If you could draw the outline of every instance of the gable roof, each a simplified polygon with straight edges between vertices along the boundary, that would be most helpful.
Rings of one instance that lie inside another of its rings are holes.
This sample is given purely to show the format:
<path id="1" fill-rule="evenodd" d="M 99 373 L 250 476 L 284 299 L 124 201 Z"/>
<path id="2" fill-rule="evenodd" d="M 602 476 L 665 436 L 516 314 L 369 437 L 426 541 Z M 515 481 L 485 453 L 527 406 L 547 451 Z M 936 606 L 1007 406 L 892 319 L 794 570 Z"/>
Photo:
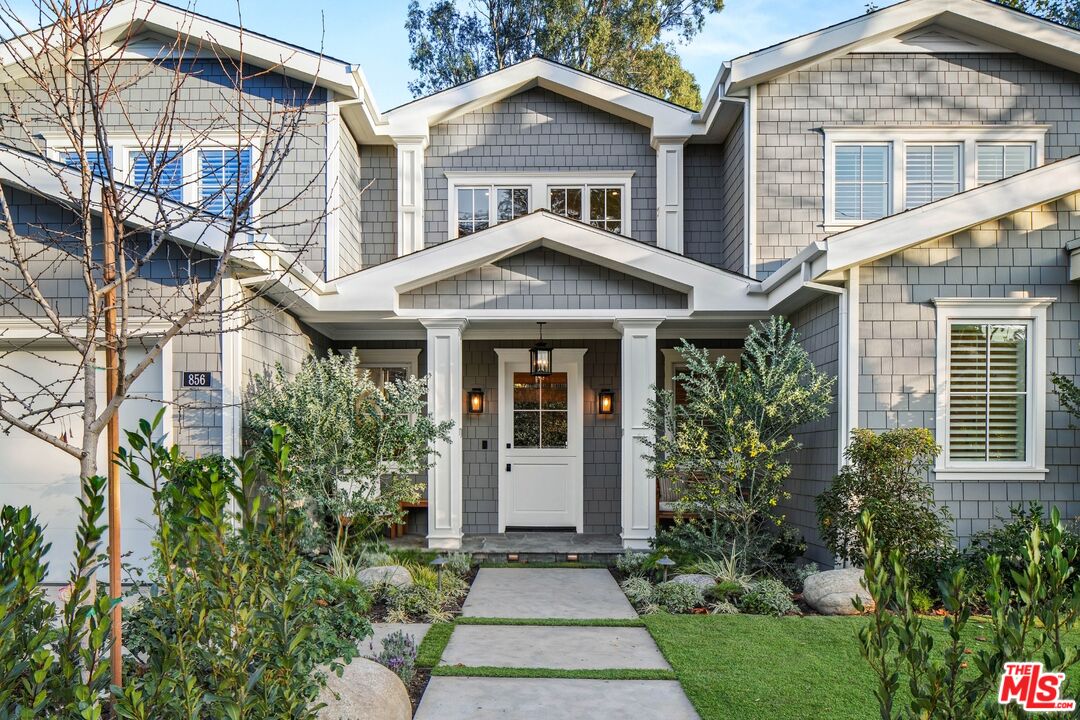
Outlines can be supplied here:
<path id="1" fill-rule="evenodd" d="M 752 86 L 795 70 L 893 38 L 930 24 L 1016 52 L 1076 72 L 1080 72 L 1080 32 L 987 0 L 905 0 L 896 4 L 742 56 L 730 61 L 721 72 L 724 94 L 740 94 Z"/>
<path id="2" fill-rule="evenodd" d="M 696 112 L 661 99 L 562 64 L 538 57 L 534 57 L 442 91 L 418 99 L 382 113 L 388 127 L 379 131 L 390 136 L 426 136 L 430 127 L 533 87 L 541 87 L 652 129 L 653 136 L 685 137 L 703 132 L 704 126 Z"/>
<path id="3" fill-rule="evenodd" d="M 767 310 L 765 298 L 748 294 L 755 281 L 643 243 L 543 210 L 537 211 L 464 237 L 448 241 L 338 279 L 329 284 L 332 293 L 318 298 L 317 309 L 321 311 L 346 311 L 393 312 L 399 316 L 409 316 L 409 311 L 398 311 L 398 295 L 453 276 L 471 268 L 482 266 L 536 247 L 544 247 L 687 294 L 688 310 L 679 312 L 688 315 L 698 312 L 759 313 Z M 423 310 L 418 316 L 433 317 L 433 310 Z M 462 310 L 453 310 L 443 314 L 460 316 Z M 639 316 L 649 316 L 648 311 L 632 311 Z"/>

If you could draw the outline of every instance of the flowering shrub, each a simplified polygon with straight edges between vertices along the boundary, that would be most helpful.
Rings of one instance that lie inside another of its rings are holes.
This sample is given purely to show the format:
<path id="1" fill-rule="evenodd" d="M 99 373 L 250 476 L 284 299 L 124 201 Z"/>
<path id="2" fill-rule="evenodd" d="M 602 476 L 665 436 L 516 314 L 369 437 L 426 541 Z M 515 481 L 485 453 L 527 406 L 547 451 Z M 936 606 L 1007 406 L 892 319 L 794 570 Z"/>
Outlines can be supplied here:
<path id="1" fill-rule="evenodd" d="M 418 649 L 414 637 L 399 630 L 387 636 L 383 641 L 381 650 L 375 659 L 400 677 L 403 683 L 407 686 L 411 683 L 415 676 L 416 660 Z"/>

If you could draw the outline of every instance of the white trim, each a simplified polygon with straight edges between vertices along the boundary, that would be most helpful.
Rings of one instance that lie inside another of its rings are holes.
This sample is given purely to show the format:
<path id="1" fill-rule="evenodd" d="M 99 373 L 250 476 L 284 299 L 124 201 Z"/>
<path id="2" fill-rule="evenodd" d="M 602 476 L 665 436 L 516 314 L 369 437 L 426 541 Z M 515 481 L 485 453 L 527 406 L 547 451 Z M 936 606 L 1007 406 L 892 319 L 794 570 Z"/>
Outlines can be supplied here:
<path id="1" fill-rule="evenodd" d="M 664 360 L 663 388 L 670 393 L 674 393 L 674 381 L 675 367 L 685 363 L 685 358 L 678 348 L 662 348 L 661 353 Z M 742 354 L 742 348 L 707 348 L 708 359 L 713 362 L 722 357 L 729 361 L 738 361 Z"/>
<path id="2" fill-rule="evenodd" d="M 1018 480 L 1039 478 L 1047 472 L 1045 461 L 1047 309 L 1056 298 L 940 298 L 932 299 L 936 309 L 936 354 L 935 417 L 936 439 L 942 450 L 935 468 L 936 478 L 942 480 L 983 479 L 986 474 L 1005 475 Z M 1026 321 L 1030 328 L 1027 351 L 1028 355 L 1027 414 L 1025 445 L 1028 457 L 1022 462 L 973 462 L 959 463 L 950 461 L 948 440 L 949 382 L 948 356 L 949 324 L 957 320 L 981 320 L 991 322 Z"/>
<path id="3" fill-rule="evenodd" d="M 425 173 L 425 152 L 427 145 L 426 137 L 406 137 L 394 139 L 397 150 L 397 216 L 398 238 L 397 256 L 402 257 L 425 248 L 425 189 L 424 185 Z"/>
<path id="4" fill-rule="evenodd" d="M 173 435 L 175 428 L 175 411 L 176 403 L 174 383 L 174 337 L 163 345 L 159 359 L 161 364 L 161 376 L 162 400 L 165 411 L 162 417 L 161 426 L 161 432 L 163 437 L 168 439 L 170 443 L 175 443 L 176 439 Z"/>
<path id="5" fill-rule="evenodd" d="M 933 239 L 951 235 L 978 224 L 1038 205 L 1044 204 L 1077 191 L 1077 179 L 1080 175 L 1080 156 L 1063 159 L 997 182 L 981 186 L 927 205 L 873 222 L 828 238 L 825 266 L 814 276 L 845 269 L 853 265 L 866 263 Z"/>
<path id="6" fill-rule="evenodd" d="M 436 442 L 428 476 L 428 547 L 440 549 L 457 549 L 461 546 L 463 505 L 463 470 L 462 429 L 463 399 L 462 334 L 469 321 L 460 319 L 422 321 L 427 333 L 428 411 L 435 422 L 453 422 L 449 440 Z"/>
<path id="7" fill-rule="evenodd" d="M 981 53 L 1012 54 L 1013 50 L 958 32 L 946 31 L 938 26 L 932 25 L 857 48 L 853 54 L 870 53 L 907 53 L 924 54 L 947 53 Z"/>
<path id="8" fill-rule="evenodd" d="M 846 452 L 849 446 L 852 430 L 859 426 L 859 392 L 861 351 L 860 328 L 860 277 L 859 266 L 854 266 L 846 272 L 845 284 L 839 300 L 840 304 L 838 375 L 839 398 L 838 396 L 839 433 L 838 444 L 838 468 L 844 465 Z"/>
<path id="9" fill-rule="evenodd" d="M 577 422 L 569 425 L 567 456 L 572 458 L 572 469 L 575 479 L 572 489 L 576 532 L 584 533 L 584 446 L 583 437 L 584 415 L 584 368 L 583 359 L 587 350 L 576 348 L 554 348 L 553 353 L 553 367 L 569 368 L 568 386 L 568 418 L 576 418 Z M 505 532 L 509 515 L 506 503 L 509 498 L 509 480 L 505 468 L 510 461 L 507 450 L 508 441 L 512 436 L 513 408 L 511 394 L 512 390 L 507 382 L 509 365 L 528 365 L 530 351 L 526 348 L 494 348 L 498 361 L 498 398 L 495 411 L 498 415 L 498 532 Z"/>
<path id="10" fill-rule="evenodd" d="M 221 387 L 222 391 L 222 453 L 225 458 L 239 457 L 242 452 L 242 441 L 241 434 L 243 410 L 243 310 L 235 310 L 227 315 L 223 312 L 221 341 L 222 363 Z M 242 287 L 235 277 L 228 275 L 222 279 L 221 290 L 221 299 L 222 309 L 239 307 L 242 302 Z"/>
<path id="11" fill-rule="evenodd" d="M 385 349 L 367 349 L 354 347 L 353 351 L 358 355 L 360 368 L 402 367 L 407 369 L 410 377 L 419 377 L 419 360 L 420 348 Z"/>
<path id="12" fill-rule="evenodd" d="M 529 187 L 529 213 L 539 210 L 550 210 L 550 189 L 566 187 L 582 187 L 582 222 L 588 223 L 589 213 L 589 199 L 588 188 L 593 187 L 620 187 L 622 191 L 623 236 L 632 237 L 631 226 L 631 200 L 633 171 L 572 172 L 500 172 L 496 173 L 449 171 L 444 174 L 447 179 L 447 239 L 452 240 L 459 238 L 457 217 L 458 213 L 457 190 L 472 187 L 489 189 L 489 228 L 502 223 L 498 222 L 496 189 Z"/>
<path id="13" fill-rule="evenodd" d="M 657 246 L 664 249 L 680 254 L 684 253 L 684 212 L 685 200 L 684 175 L 684 145 L 687 138 L 664 138 L 655 143 L 656 155 L 656 198 L 657 206 L 656 229 Z M 625 234 L 630 235 L 629 228 L 625 227 Z M 624 215 L 628 203 L 624 201 Z"/>
<path id="14" fill-rule="evenodd" d="M 340 205 L 341 191 L 341 126 L 340 109 L 337 103 L 333 101 L 333 93 L 327 89 L 326 107 L 326 141 L 327 153 L 325 173 L 327 202 L 325 228 L 325 259 L 324 280 L 331 281 L 340 275 L 341 234 L 341 209 Z"/>
<path id="15" fill-rule="evenodd" d="M 744 186 L 744 274 L 754 278 L 758 277 L 756 266 L 757 238 L 757 181 L 756 177 L 757 157 L 757 136 L 758 130 L 756 117 L 758 96 L 757 84 L 749 87 L 749 97 L 744 110 L 744 138 L 745 156 L 743 176 Z"/>
<path id="16" fill-rule="evenodd" d="M 889 146 L 889 202 L 886 215 L 894 214 L 906 208 L 906 148 L 908 144 L 960 145 L 960 193 L 977 187 L 977 145 L 984 143 L 1003 143 L 1030 144 L 1034 147 L 1033 158 L 1037 168 L 1045 163 L 1045 137 L 1051 126 L 1045 125 L 1023 125 L 1011 126 L 989 125 L 945 125 L 937 126 L 823 126 L 825 167 L 824 178 L 824 229 L 833 232 L 865 224 L 875 220 L 848 220 L 835 218 L 835 154 L 837 146 L 848 145 Z"/>
<path id="17" fill-rule="evenodd" d="M 623 547 L 630 549 L 647 549 L 656 529 L 656 484 L 642 455 L 648 450 L 645 442 L 650 432 L 647 426 L 647 405 L 656 377 L 656 341 L 658 321 L 636 319 L 632 320 L 617 320 L 613 326 L 623 334 L 620 347 L 622 397 L 620 403 L 620 416 L 622 428 L 621 457 L 621 510 Z"/>

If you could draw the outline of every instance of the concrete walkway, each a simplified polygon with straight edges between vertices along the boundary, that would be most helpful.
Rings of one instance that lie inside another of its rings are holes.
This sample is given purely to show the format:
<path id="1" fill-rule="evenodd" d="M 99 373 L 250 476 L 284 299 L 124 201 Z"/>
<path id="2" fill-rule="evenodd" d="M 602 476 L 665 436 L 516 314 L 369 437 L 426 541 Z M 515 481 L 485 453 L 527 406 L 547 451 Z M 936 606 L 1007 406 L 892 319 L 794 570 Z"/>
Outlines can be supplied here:
<path id="1" fill-rule="evenodd" d="M 695 720 L 699 718 L 676 680 L 623 680 L 433 676 L 415 716 L 416 720 L 597 720 L 633 718 L 663 718 L 667 720 Z M 440 665 L 562 671 L 603 670 L 671 670 L 645 628 L 547 625 L 458 625 L 454 630 Z M 625 619 L 638 617 L 608 571 L 597 569 L 484 569 L 479 572 L 464 606 L 462 615 L 473 617 L 570 620 L 575 619 Z"/>

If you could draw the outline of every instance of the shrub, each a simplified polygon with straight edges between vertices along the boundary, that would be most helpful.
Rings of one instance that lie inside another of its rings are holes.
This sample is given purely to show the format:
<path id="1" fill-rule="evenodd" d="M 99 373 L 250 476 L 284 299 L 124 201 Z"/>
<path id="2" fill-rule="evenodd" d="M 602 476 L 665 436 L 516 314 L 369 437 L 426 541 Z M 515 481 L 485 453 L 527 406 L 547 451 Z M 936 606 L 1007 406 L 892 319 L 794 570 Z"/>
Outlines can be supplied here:
<path id="1" fill-rule="evenodd" d="M 371 600 L 364 586 L 354 578 L 339 578 L 329 575 L 320 567 L 308 564 L 298 579 L 301 585 L 299 621 L 303 624 L 311 627 L 310 642 L 313 661 L 318 664 L 335 663 L 340 657 L 347 663 L 357 656 L 359 642 L 373 633 L 367 615 L 371 606 Z"/>
<path id="2" fill-rule="evenodd" d="M 797 608 L 791 600 L 791 591 L 780 581 L 773 578 L 766 578 L 752 584 L 751 588 L 741 597 L 740 606 L 743 611 L 751 614 L 781 616 L 797 612 Z"/>
<path id="3" fill-rule="evenodd" d="M 726 581 L 728 582 L 720 582 L 708 588 L 704 592 L 705 600 L 724 601 L 731 601 L 736 600 L 744 594 L 750 587 L 750 583 L 745 584 L 737 582 Z"/>
<path id="4" fill-rule="evenodd" d="M 388 635 L 383 641 L 381 650 L 375 660 L 397 674 L 406 686 L 410 685 L 415 676 L 417 652 L 417 646 L 413 637 L 399 630 Z"/>
<path id="5" fill-rule="evenodd" d="M 470 572 L 472 567 L 473 559 L 471 554 L 460 552 L 453 552 L 446 556 L 446 563 L 443 569 L 459 577 L 466 577 Z"/>
<path id="6" fill-rule="evenodd" d="M 743 590 L 749 587 L 752 581 L 752 576 L 741 572 L 733 557 L 727 557 L 721 560 L 716 560 L 709 558 L 696 563 L 690 568 L 693 572 L 711 576 L 717 583 L 737 586 Z"/>
<path id="7" fill-rule="evenodd" d="M 898 549 L 910 569 L 940 557 L 952 546 L 953 538 L 949 525 L 951 517 L 945 508 L 935 506 L 927 474 L 940 450 L 930 431 L 924 428 L 897 428 L 877 434 L 867 429 L 854 429 L 846 455 L 848 462 L 830 487 L 817 497 L 817 512 L 820 531 L 825 544 L 834 555 L 860 567 L 865 561 L 857 523 L 862 512 L 869 511 L 874 517 L 878 547 L 887 555 L 894 549 Z"/>
<path id="8" fill-rule="evenodd" d="M 633 576 L 621 582 L 621 587 L 629 602 L 636 607 L 640 608 L 652 602 L 653 598 L 654 586 L 648 579 L 640 576 Z"/>
<path id="9" fill-rule="evenodd" d="M 675 614 L 682 613 L 687 613 L 700 606 L 704 605 L 704 599 L 702 591 L 692 584 L 669 581 L 655 585 L 652 601 L 668 612 Z"/>
<path id="10" fill-rule="evenodd" d="M 933 600 L 928 592 L 920 588 L 914 588 L 911 593 L 911 606 L 914 611 L 921 614 L 929 614 L 933 608 Z"/>
<path id="11" fill-rule="evenodd" d="M 707 351 L 684 342 L 679 349 L 686 362 L 686 372 L 675 378 L 685 391 L 686 402 L 676 405 L 670 392 L 659 390 L 647 408 L 647 422 L 654 440 L 648 440 L 652 475 L 675 479 L 680 509 L 700 514 L 724 536 L 723 549 L 735 556 L 743 572 L 753 572 L 752 558 L 767 554 L 776 541 L 774 529 L 783 523 L 774 508 L 788 496 L 783 486 L 790 473 L 791 455 L 799 446 L 791 432 L 795 427 L 827 417 L 832 397 L 833 378 L 816 370 L 792 327 L 784 318 L 778 316 L 752 327 L 745 341 L 741 361 L 711 360 Z"/>
<path id="12" fill-rule="evenodd" d="M 949 637 L 944 643 L 936 642 L 913 607 L 910 577 L 900 551 L 894 547 L 886 558 L 876 539 L 876 527 L 870 512 L 860 517 L 860 533 L 864 542 L 865 586 L 875 605 L 867 625 L 859 630 L 860 652 L 871 668 L 881 717 L 974 718 L 1014 716 L 1013 707 L 1000 708 L 996 695 L 1006 662 L 1041 660 L 1046 673 L 1064 673 L 1080 659 L 1065 633 L 1080 620 L 1080 585 L 1076 570 L 1077 548 L 1065 545 L 1065 528 L 1055 507 L 1047 524 L 1035 523 L 1021 552 L 1020 568 L 1012 572 L 1013 589 L 1004 577 L 1002 558 L 994 553 L 987 556 L 989 619 L 979 632 L 987 637 L 987 648 L 972 651 L 964 646 L 974 606 L 965 571 L 961 568 L 940 584 L 943 605 L 948 614 L 943 625 Z M 900 708 L 907 701 L 910 715 Z"/>
<path id="13" fill-rule="evenodd" d="M 615 561 L 616 568 L 620 573 L 630 576 L 644 575 L 647 571 L 647 563 L 650 559 L 648 553 L 639 553 L 628 550 L 623 554 L 618 556 Z"/>
<path id="14" fill-rule="evenodd" d="M 715 603 L 711 603 L 708 607 L 709 613 L 715 615 L 731 615 L 740 613 L 738 606 L 728 601 L 724 600 Z"/>

